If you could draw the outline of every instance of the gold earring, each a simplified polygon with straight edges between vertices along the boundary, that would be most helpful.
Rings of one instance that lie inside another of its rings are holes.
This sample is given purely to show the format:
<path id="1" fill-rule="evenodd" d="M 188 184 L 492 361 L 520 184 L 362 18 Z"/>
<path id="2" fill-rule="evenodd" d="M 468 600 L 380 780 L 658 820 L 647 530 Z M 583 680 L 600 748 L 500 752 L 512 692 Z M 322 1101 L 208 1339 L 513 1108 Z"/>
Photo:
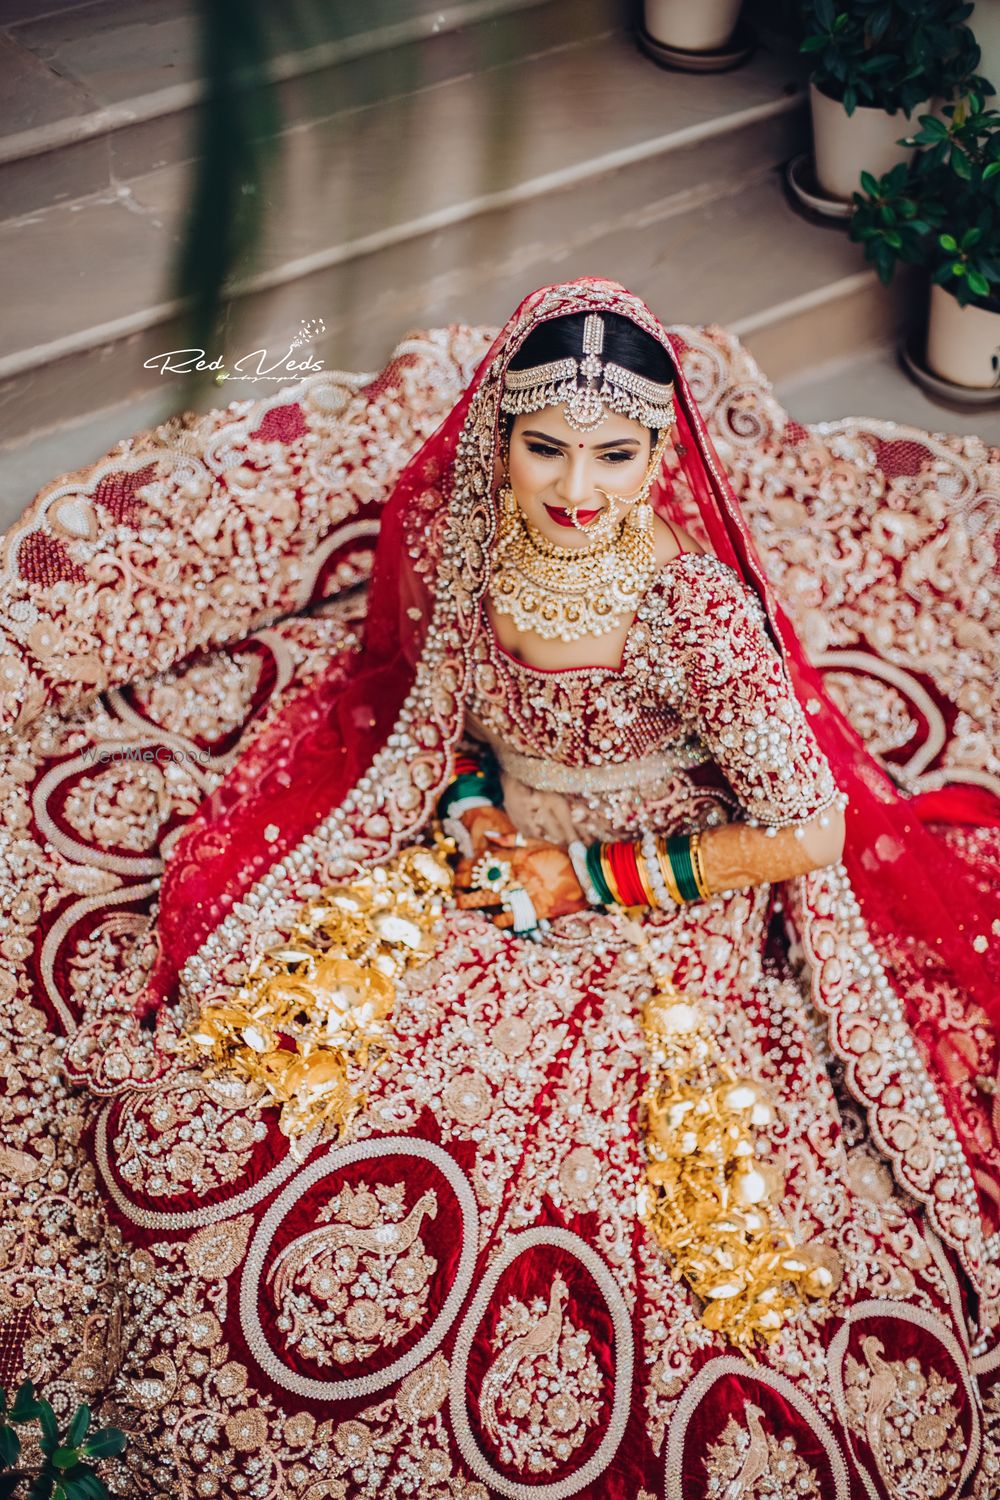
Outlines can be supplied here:
<path id="1" fill-rule="evenodd" d="M 501 518 L 510 521 L 517 518 L 519 511 L 519 507 L 508 478 L 505 476 L 498 491 L 498 505 Z"/>
<path id="2" fill-rule="evenodd" d="M 653 532 L 654 515 L 653 508 L 647 501 L 640 501 L 632 506 L 627 517 L 627 524 L 632 531 L 643 535 L 649 535 Z"/>

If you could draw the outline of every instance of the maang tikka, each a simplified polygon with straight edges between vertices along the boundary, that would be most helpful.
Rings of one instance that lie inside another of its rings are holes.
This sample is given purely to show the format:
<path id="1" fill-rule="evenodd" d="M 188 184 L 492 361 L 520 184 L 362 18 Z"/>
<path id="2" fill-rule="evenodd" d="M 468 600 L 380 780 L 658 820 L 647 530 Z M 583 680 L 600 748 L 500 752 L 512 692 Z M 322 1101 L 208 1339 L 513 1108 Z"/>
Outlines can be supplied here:
<path id="1" fill-rule="evenodd" d="M 603 363 L 604 323 L 600 314 L 588 314 L 584 324 L 581 358 L 568 357 L 526 369 L 506 371 L 499 409 L 512 416 L 561 405 L 567 423 L 577 431 L 590 432 L 600 426 L 609 411 L 637 420 L 647 427 L 661 429 L 674 425 L 673 383 L 658 383 L 611 361 Z"/>

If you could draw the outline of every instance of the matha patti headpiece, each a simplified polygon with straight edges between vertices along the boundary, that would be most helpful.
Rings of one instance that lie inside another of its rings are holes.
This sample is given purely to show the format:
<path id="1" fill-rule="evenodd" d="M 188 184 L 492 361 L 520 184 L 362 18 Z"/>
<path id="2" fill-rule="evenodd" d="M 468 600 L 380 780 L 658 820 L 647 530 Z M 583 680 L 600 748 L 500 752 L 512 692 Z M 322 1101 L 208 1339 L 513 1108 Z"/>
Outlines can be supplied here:
<path id="1" fill-rule="evenodd" d="M 551 405 L 562 405 L 566 421 L 578 431 L 592 431 L 600 425 L 609 410 L 636 420 L 651 428 L 668 428 L 675 420 L 672 383 L 656 383 L 613 362 L 601 362 L 604 341 L 604 323 L 600 314 L 590 314 L 585 318 L 581 360 L 570 357 L 522 370 L 506 371 L 500 411 L 513 415 L 540 410 Z"/>

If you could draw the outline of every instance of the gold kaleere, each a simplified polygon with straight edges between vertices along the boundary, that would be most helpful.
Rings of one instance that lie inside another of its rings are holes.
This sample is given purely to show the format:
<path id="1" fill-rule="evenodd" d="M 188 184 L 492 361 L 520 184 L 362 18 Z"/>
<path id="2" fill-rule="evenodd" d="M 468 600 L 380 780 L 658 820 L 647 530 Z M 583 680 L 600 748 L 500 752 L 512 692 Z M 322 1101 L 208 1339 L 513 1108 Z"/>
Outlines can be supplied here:
<path id="1" fill-rule="evenodd" d="M 438 833 L 434 848 L 415 846 L 348 883 L 328 886 L 304 903 L 286 940 L 252 958 L 245 980 L 229 1003 L 207 1003 L 184 1033 L 199 1060 L 210 1072 L 234 1074 L 261 1088 L 268 1102 L 280 1106 L 279 1129 L 293 1140 L 318 1127 L 340 1137 L 364 1103 L 366 1086 L 391 1047 L 390 1020 L 398 977 L 424 962 L 435 952 L 434 933 L 453 879 L 447 857 L 455 846 Z"/>
<path id="2" fill-rule="evenodd" d="M 675 1279 L 683 1279 L 702 1303 L 701 1322 L 749 1352 L 756 1340 L 771 1341 L 779 1334 L 789 1314 L 803 1298 L 828 1298 L 840 1279 L 835 1255 L 824 1246 L 797 1245 L 778 1212 L 785 1185 L 778 1169 L 759 1155 L 755 1132 L 771 1123 L 775 1115 L 762 1087 L 721 1061 L 704 1010 L 665 980 L 657 980 L 658 990 L 644 1008 L 643 1023 L 651 1058 L 651 1077 L 642 1102 L 647 1146 L 647 1185 L 640 1193 L 640 1212 L 669 1258 Z"/>

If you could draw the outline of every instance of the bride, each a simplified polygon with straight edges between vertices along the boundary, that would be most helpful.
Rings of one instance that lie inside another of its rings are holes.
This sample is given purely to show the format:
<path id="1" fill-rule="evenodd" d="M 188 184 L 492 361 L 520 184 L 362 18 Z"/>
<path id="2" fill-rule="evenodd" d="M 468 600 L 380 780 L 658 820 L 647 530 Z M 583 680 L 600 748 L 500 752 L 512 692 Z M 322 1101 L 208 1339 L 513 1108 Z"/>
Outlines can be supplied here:
<path id="1" fill-rule="evenodd" d="M 996 1213 L 999 1154 L 972 1047 L 999 1020 L 987 899 L 957 853 L 927 833 L 828 698 L 771 591 L 668 334 L 640 301 L 610 281 L 586 280 L 534 292 L 511 317 L 455 408 L 402 474 L 383 513 L 363 643 L 308 702 L 296 701 L 245 755 L 176 841 L 162 881 L 155 964 L 136 1003 L 145 1020 L 131 1074 L 109 1078 L 101 1024 L 80 1033 L 67 1054 L 71 1076 L 105 1096 L 91 1144 L 112 1215 L 134 1248 L 126 1367 L 149 1401 L 141 1417 L 164 1494 L 541 1498 L 987 1496 L 997 1472 L 972 1363 L 991 1343 L 1000 1288 Z M 275 1078 L 291 1076 L 274 1006 L 291 983 L 297 998 L 339 994 L 355 1029 L 328 1020 L 322 1073 L 302 1064 L 277 1124 Z M 206 1078 L 191 1063 L 192 1044 L 218 1059 L 238 1032 L 244 1083 Z"/>

